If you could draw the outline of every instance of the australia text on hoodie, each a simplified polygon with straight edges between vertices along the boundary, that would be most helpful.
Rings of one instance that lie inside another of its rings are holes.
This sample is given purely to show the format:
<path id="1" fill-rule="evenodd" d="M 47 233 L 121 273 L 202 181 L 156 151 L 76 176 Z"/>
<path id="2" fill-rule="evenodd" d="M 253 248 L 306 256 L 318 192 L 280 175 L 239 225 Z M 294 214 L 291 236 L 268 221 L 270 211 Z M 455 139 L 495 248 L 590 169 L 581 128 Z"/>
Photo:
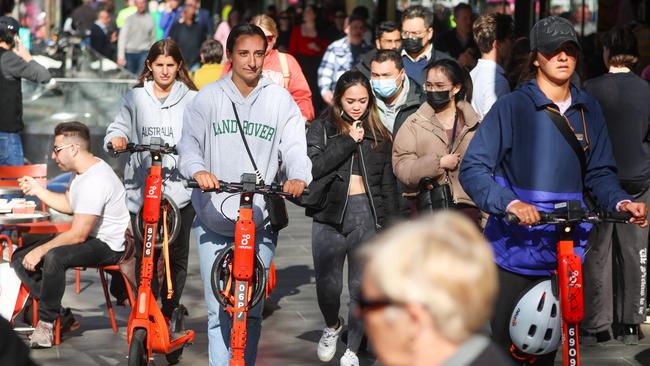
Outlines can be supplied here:
<path id="1" fill-rule="evenodd" d="M 171 92 L 162 103 L 155 95 L 153 88 L 153 81 L 145 81 L 144 86 L 132 89 L 125 95 L 120 110 L 112 123 L 108 126 L 106 135 L 104 139 L 104 148 L 114 137 L 125 137 L 129 142 L 139 144 L 149 144 L 151 137 L 158 137 L 171 146 L 176 145 L 181 138 L 183 126 L 183 113 L 186 106 L 197 94 L 180 81 L 174 82 Z M 127 193 L 127 207 L 131 213 L 137 213 L 143 203 L 142 193 L 148 170 L 151 165 L 150 153 L 133 153 L 124 169 L 124 180 Z M 164 156 L 163 161 L 163 174 L 164 179 L 163 193 L 172 199 L 178 207 L 182 208 L 189 204 L 191 191 L 184 187 L 180 175 L 177 170 L 178 156 Z"/>

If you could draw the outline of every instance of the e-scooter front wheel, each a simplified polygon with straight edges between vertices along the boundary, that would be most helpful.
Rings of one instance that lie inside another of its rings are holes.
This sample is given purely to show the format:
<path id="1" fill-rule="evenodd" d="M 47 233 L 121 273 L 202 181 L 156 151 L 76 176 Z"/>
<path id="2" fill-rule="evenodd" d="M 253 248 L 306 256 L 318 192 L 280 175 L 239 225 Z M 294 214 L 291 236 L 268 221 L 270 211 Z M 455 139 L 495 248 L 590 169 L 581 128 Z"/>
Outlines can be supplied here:
<path id="1" fill-rule="evenodd" d="M 214 261 L 211 272 L 211 284 L 214 295 L 222 307 L 227 308 L 235 305 L 235 279 L 233 274 L 234 256 L 234 245 L 230 245 L 222 251 L 220 255 Z M 266 285 L 267 281 L 266 274 L 266 270 L 260 256 L 256 254 L 254 262 L 254 268 L 252 280 L 251 292 L 248 297 L 248 307 L 252 308 L 261 300 L 266 292 Z"/>
<path id="2" fill-rule="evenodd" d="M 147 334 L 146 330 L 142 328 L 139 328 L 135 330 L 131 339 L 131 343 L 129 348 L 128 365 L 131 366 L 148 366 L 148 352 L 146 348 L 146 342 Z"/>

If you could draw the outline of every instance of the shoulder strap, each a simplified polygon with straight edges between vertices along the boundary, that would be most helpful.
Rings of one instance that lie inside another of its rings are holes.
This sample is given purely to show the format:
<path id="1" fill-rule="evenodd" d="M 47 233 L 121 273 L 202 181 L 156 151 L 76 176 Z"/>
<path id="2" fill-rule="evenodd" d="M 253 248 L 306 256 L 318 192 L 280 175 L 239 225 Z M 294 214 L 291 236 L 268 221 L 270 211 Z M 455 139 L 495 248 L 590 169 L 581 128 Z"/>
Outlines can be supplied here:
<path id="1" fill-rule="evenodd" d="M 286 53 L 278 52 L 279 59 L 282 71 L 283 77 L 283 87 L 288 90 L 288 86 L 290 77 L 290 73 L 288 65 L 287 57 Z"/>
<path id="2" fill-rule="evenodd" d="M 585 180 L 587 167 L 585 151 L 577 139 L 573 131 L 569 125 L 569 121 L 557 112 L 556 112 L 548 107 L 544 110 L 554 124 L 561 133 L 563 137 L 575 153 L 581 165 L 581 174 L 583 186 L 583 199 L 589 210 L 592 210 L 596 208 L 594 201 L 585 184 Z"/>
<path id="3" fill-rule="evenodd" d="M 238 116 L 235 104 L 231 101 L 232 106 L 235 116 L 239 131 L 250 160 L 254 169 L 259 183 L 263 184 L 264 181 L 262 176 L 258 169 L 253 157 L 250 149 L 247 143 L 243 129 L 243 127 Z"/>

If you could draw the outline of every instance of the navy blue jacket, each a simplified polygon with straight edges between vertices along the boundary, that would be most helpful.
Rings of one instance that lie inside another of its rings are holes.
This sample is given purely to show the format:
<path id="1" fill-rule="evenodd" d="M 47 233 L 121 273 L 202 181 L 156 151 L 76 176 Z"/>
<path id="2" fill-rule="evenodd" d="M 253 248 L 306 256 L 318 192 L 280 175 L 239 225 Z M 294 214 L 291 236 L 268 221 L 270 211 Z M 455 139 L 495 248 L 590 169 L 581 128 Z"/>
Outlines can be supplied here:
<path id="1" fill-rule="evenodd" d="M 531 228 L 506 223 L 503 218 L 507 205 L 515 199 L 534 205 L 541 211 L 552 211 L 556 203 L 572 200 L 582 200 L 583 189 L 580 164 L 576 155 L 544 110 L 547 105 L 558 109 L 551 100 L 546 97 L 537 85 L 536 81 L 532 80 L 496 102 L 483 120 L 462 161 L 460 179 L 464 189 L 482 210 L 492 214 L 485 228 L 485 236 L 492 243 L 497 263 L 502 268 L 517 273 L 529 275 L 549 275 L 556 267 L 556 246 L 558 238 L 554 226 L 546 225 Z M 616 172 L 615 162 L 602 111 L 596 99 L 571 84 L 571 105 L 565 114 L 577 135 L 582 134 L 582 146 L 588 145 L 586 185 L 594 196 L 599 206 L 609 211 L 614 211 L 618 202 L 632 198 L 621 189 Z M 575 239 L 580 243 L 576 248 L 576 254 L 583 254 L 591 224 L 582 224 L 575 232 Z"/>

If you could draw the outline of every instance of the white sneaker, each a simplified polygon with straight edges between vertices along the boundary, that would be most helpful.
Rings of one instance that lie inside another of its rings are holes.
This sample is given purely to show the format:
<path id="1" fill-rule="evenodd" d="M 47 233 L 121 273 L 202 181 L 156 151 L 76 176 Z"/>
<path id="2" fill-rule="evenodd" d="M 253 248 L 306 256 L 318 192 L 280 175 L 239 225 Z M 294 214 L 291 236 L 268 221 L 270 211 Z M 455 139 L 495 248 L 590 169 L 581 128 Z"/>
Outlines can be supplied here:
<path id="1" fill-rule="evenodd" d="M 317 350 L 317 354 L 320 361 L 325 362 L 329 362 L 333 358 L 336 353 L 337 342 L 342 331 L 344 322 L 343 318 L 339 317 L 339 324 L 338 328 L 333 330 L 327 327 L 324 328 L 323 333 L 319 341 Z"/>
<path id="2" fill-rule="evenodd" d="M 359 360 L 356 354 L 347 348 L 346 351 L 340 360 L 340 366 L 359 366 Z"/>

